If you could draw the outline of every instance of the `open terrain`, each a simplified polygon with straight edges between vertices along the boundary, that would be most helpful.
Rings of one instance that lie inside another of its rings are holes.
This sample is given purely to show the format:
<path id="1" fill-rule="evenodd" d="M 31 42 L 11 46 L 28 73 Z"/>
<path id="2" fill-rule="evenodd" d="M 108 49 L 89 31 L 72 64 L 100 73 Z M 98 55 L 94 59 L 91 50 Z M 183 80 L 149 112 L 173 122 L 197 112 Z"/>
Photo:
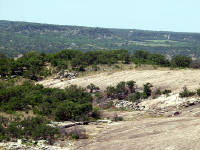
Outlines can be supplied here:
<path id="1" fill-rule="evenodd" d="M 119 116 L 123 116 L 124 121 L 111 123 L 112 124 L 89 125 L 86 129 L 91 138 L 79 140 L 73 144 L 72 149 L 89 150 L 113 150 L 111 149 L 120 150 L 181 150 L 199 150 L 200 145 L 199 141 L 200 139 L 199 135 L 200 129 L 200 108 L 199 104 L 194 106 L 183 109 L 181 113 L 177 116 L 169 117 L 154 117 L 147 115 L 145 111 L 135 112 L 119 112 L 121 111 L 113 112 L 104 112 L 107 117 L 117 113 Z"/>
<path id="2" fill-rule="evenodd" d="M 113 112 L 111 111 L 103 113 L 103 117 L 107 118 L 117 114 L 123 117 L 124 121 L 107 124 L 89 125 L 84 127 L 89 135 L 89 139 L 82 139 L 75 142 L 71 148 L 75 150 L 79 149 L 84 150 L 153 150 L 199 150 L 200 144 L 200 138 L 199 134 L 200 130 L 200 109 L 199 104 L 194 105 L 181 109 L 176 107 L 181 101 L 176 94 L 172 94 L 170 97 L 162 97 L 152 100 L 144 101 L 143 105 L 149 105 L 149 110 L 153 109 L 153 106 L 160 107 L 163 114 L 160 116 L 153 115 L 147 111 L 131 111 L 133 112 L 121 111 Z M 144 70 L 134 69 L 125 71 L 109 72 L 109 71 L 101 73 L 69 80 L 61 81 L 57 79 L 56 80 L 52 79 L 41 81 L 40 83 L 48 87 L 55 87 L 64 88 L 69 85 L 74 84 L 85 87 L 89 84 L 92 83 L 104 89 L 110 85 L 115 85 L 119 82 L 132 80 L 136 81 L 140 88 L 145 83 L 150 82 L 156 87 L 172 89 L 173 93 L 181 92 L 183 86 L 186 86 L 190 89 L 194 90 L 200 87 L 199 83 L 200 70 L 183 69 L 181 70 L 173 70 L 160 68 L 156 70 Z M 186 102 L 190 100 L 197 100 L 198 98 L 195 97 L 191 98 L 181 99 Z M 174 106 L 166 111 L 167 106 Z M 173 98 L 177 102 L 172 102 Z M 177 115 L 173 114 L 178 111 Z"/>
<path id="3" fill-rule="evenodd" d="M 148 118 L 136 121 L 125 121 L 108 126 L 103 128 L 97 135 L 90 139 L 77 141 L 74 146 L 74 149 L 86 150 L 199 150 L 200 144 L 199 140 L 200 140 L 199 134 L 200 130 L 200 119 L 195 117 L 177 117 L 173 118 Z"/>
<path id="4" fill-rule="evenodd" d="M 192 70 L 188 69 L 176 70 L 165 69 L 149 70 L 141 70 L 134 69 L 125 71 L 110 72 L 110 71 L 97 74 L 78 78 L 70 80 L 66 80 L 62 81 L 58 79 L 49 79 L 41 81 L 38 83 L 42 84 L 47 87 L 51 87 L 64 88 L 67 86 L 74 84 L 80 86 L 85 87 L 91 83 L 92 83 L 100 87 L 101 89 L 105 89 L 106 87 L 111 85 L 115 85 L 121 81 L 127 81 L 134 80 L 140 88 L 141 87 L 147 82 L 152 83 L 154 87 L 159 88 L 166 88 L 170 89 L 174 92 L 178 92 L 181 91 L 184 86 L 186 86 L 190 89 L 195 89 L 200 87 L 200 83 L 199 79 L 200 75 L 200 70 Z"/>

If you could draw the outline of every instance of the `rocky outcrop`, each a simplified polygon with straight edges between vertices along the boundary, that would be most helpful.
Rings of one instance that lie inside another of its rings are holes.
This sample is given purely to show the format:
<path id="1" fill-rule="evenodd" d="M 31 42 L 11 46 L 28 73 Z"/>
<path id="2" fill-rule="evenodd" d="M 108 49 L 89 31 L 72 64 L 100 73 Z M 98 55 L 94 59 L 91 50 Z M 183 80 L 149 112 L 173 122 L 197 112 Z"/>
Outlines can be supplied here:
<path id="1" fill-rule="evenodd" d="M 200 98 L 198 97 L 193 97 L 183 98 L 179 97 L 179 94 L 176 94 L 172 93 L 168 95 L 162 95 L 159 97 L 155 99 L 151 99 L 143 100 L 139 103 L 136 103 L 124 100 L 118 100 L 114 102 L 114 106 L 117 108 L 121 109 L 139 111 L 145 111 L 150 114 L 152 115 L 159 116 L 167 115 L 168 116 L 176 116 L 180 114 L 182 109 L 199 104 L 200 104 Z"/>
<path id="2" fill-rule="evenodd" d="M 68 128 L 78 125 L 85 125 L 85 123 L 83 122 L 75 122 L 65 121 L 63 122 L 52 122 L 51 124 L 47 124 L 50 126 L 56 128 L 61 128 L 59 129 L 64 128 Z"/>
<path id="3" fill-rule="evenodd" d="M 74 73 L 69 71 L 70 70 L 66 70 L 58 72 L 55 78 L 53 79 L 62 79 L 60 80 L 65 79 L 66 79 L 70 80 L 76 78 L 78 75 L 78 73 Z"/>
<path id="4" fill-rule="evenodd" d="M 131 110 L 135 110 L 138 111 L 143 110 L 145 106 L 140 107 L 138 104 L 139 103 L 136 103 L 124 100 L 118 100 L 114 102 L 114 106 L 119 109 Z"/>

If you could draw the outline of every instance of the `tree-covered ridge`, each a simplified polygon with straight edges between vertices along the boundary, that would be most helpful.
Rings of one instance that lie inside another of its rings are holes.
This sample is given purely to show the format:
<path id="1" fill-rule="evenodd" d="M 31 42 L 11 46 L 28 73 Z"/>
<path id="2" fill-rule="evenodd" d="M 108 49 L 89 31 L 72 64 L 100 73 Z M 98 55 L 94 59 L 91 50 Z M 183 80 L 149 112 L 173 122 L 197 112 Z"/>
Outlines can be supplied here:
<path id="1" fill-rule="evenodd" d="M 142 30 L 124 29 L 118 29 L 96 28 L 85 27 L 75 26 L 67 26 L 55 25 L 32 23 L 22 22 L 0 21 L 0 53 L 7 55 L 5 56 L 13 57 L 26 52 L 33 51 L 49 53 L 55 52 L 59 51 L 63 49 L 74 49 L 83 51 L 87 51 L 103 49 L 107 50 L 116 49 L 126 49 L 131 52 L 135 51 L 140 49 L 172 56 L 180 54 L 199 58 L 200 44 L 200 34 L 196 33 L 186 33 L 166 32 L 146 31 Z"/>

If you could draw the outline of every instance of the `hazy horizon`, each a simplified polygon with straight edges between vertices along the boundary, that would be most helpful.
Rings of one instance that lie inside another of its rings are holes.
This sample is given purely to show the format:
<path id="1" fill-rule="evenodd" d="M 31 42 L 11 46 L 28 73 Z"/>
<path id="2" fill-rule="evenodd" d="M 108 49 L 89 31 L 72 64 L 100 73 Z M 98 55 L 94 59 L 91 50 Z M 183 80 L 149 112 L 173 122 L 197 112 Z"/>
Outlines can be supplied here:
<path id="1" fill-rule="evenodd" d="M 85 1 L 77 0 L 70 1 L 61 0 L 57 1 L 37 0 L 21 0 L 17 1 L 9 0 L 0 0 L 0 20 L 19 21 L 39 23 L 53 24 L 58 25 L 70 25 L 92 27 L 112 28 L 121 29 L 134 29 L 147 30 L 162 31 L 185 32 L 200 32 L 200 22 L 198 19 L 200 1 L 194 0 L 189 1 L 187 0 L 171 0 L 165 1 L 153 0 L 149 1 L 141 0 L 132 0 L 116 1 L 112 0 L 108 1 L 104 0 L 94 2 L 94 0 L 83 0 Z"/>

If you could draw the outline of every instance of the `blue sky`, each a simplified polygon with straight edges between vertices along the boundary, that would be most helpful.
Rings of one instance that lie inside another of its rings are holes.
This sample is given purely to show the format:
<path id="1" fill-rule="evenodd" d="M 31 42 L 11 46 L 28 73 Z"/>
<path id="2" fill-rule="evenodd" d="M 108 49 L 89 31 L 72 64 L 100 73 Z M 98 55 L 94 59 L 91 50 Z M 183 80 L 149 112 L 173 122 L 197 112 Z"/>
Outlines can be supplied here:
<path id="1" fill-rule="evenodd" d="M 56 24 L 69 25 L 76 25 L 97 27 L 120 28 L 140 29 L 151 30 L 156 30 L 158 31 L 163 30 L 167 31 L 190 32 L 200 32 L 200 0 L 0 0 L 0 20 L 26 21 L 33 22 Z"/>

